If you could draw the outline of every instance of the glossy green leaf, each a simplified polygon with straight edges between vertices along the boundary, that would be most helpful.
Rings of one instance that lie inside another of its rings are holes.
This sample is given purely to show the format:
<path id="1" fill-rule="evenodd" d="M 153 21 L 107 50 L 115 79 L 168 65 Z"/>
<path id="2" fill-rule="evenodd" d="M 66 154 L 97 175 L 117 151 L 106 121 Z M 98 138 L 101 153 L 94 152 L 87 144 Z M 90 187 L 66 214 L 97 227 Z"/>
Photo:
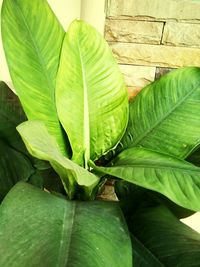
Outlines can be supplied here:
<path id="1" fill-rule="evenodd" d="M 107 174 L 112 175 L 145 188 L 153 190 L 166 196 L 179 205 L 188 209 L 196 211 L 200 211 L 200 168 L 197 167 L 183 160 L 176 159 L 165 154 L 160 154 L 160 153 L 142 148 L 131 148 L 123 151 L 113 161 L 111 167 L 97 167 L 92 164 L 95 169 Z"/>
<path id="2" fill-rule="evenodd" d="M 185 267 L 200 267 L 200 234 L 196 232 L 192 229 L 182 223 L 164 206 L 160 206 L 156 207 L 142 210 L 133 216 L 132 221 L 129 222 L 129 226 L 130 230 L 143 245 L 146 248 L 166 267 L 178 266 Z M 150 266 L 154 267 L 154 265 L 148 265 Z"/>
<path id="3" fill-rule="evenodd" d="M 61 58 L 58 74 L 56 88 L 56 101 L 59 118 L 69 138 L 73 153 L 73 160 L 79 164 L 87 166 L 87 162 L 90 158 L 94 160 L 98 158 L 103 154 L 116 145 L 124 133 L 127 124 L 128 116 L 128 101 L 127 92 L 122 75 L 116 62 L 113 56 L 110 48 L 103 38 L 94 28 L 82 21 L 75 20 L 71 25 L 65 37 L 62 49 Z"/>
<path id="4" fill-rule="evenodd" d="M 1 253 L 0 262 L 0 266 L 9 267 L 31 267 L 35 266 L 50 267 L 70 267 L 74 266 L 79 267 L 132 267 L 131 243 L 125 222 L 119 209 L 117 203 L 102 202 L 98 201 L 82 202 L 68 201 L 57 197 L 24 183 L 19 183 L 10 192 L 4 200 L 0 210 L 0 249 Z"/>
<path id="5" fill-rule="evenodd" d="M 118 149 L 121 150 L 130 147 L 141 146 L 155 150 L 181 158 L 186 158 L 194 148 L 200 144 L 200 125 L 199 121 L 200 107 L 200 68 L 193 67 L 189 67 L 173 71 L 163 77 L 159 80 L 149 85 L 138 94 L 130 104 L 130 112 L 129 123 L 125 134 Z"/>
<path id="6" fill-rule="evenodd" d="M 90 172 L 63 156 L 56 142 L 55 138 L 48 133 L 47 129 L 43 123 L 39 121 L 29 121 L 23 123 L 17 127 L 18 132 L 19 132 L 27 148 L 31 155 L 40 159 L 49 161 L 52 166 L 59 175 L 62 181 L 66 191 L 70 199 L 74 197 L 75 191 L 77 185 L 81 186 L 85 192 L 86 197 L 91 197 L 93 190 L 97 185 L 99 181 L 99 178 Z"/>
<path id="7" fill-rule="evenodd" d="M 3 0 L 1 23 L 2 25 L 2 39 L 8 65 L 14 86 L 22 104 L 28 119 L 36 119 L 44 121 L 50 133 L 55 136 L 62 153 L 67 153 L 65 149 L 65 142 L 60 124 L 57 115 L 55 101 L 55 86 L 61 48 L 64 36 L 64 30 L 50 8 L 46 0 L 36 0 L 32 1 L 28 0 Z"/>
<path id="8" fill-rule="evenodd" d="M 4 140 L 11 146 L 15 149 L 26 154 L 27 154 L 27 152 L 23 142 L 20 136 L 16 130 L 17 125 L 18 125 L 27 119 L 23 111 L 19 101 L 17 97 L 4 82 L 1 81 L 0 84 L 0 139 Z"/>
<path id="9" fill-rule="evenodd" d="M 35 171 L 30 162 L 23 154 L 15 150 L 9 146 L 3 141 L 0 138 L 0 201 L 3 199 L 8 192 L 17 182 L 21 180 L 26 181 L 35 173 Z"/>
<path id="10" fill-rule="evenodd" d="M 149 249 L 142 244 L 139 240 L 132 235 L 131 236 L 133 251 L 133 267 L 162 267 L 166 266 L 162 264 L 157 257 L 154 256 Z"/>

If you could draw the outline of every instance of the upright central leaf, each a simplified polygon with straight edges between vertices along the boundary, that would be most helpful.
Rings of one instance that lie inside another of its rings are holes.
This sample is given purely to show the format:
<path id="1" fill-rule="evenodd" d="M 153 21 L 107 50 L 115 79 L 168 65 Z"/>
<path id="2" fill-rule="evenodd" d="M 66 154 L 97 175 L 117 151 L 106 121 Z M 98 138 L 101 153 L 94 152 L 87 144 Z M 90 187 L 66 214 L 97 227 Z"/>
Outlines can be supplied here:
<path id="1" fill-rule="evenodd" d="M 71 25 L 65 37 L 62 49 L 60 65 L 57 78 L 56 93 L 56 100 L 58 115 L 61 122 L 68 135 L 73 151 L 73 160 L 78 163 L 87 167 L 87 163 L 88 159 L 96 159 L 113 147 L 119 140 L 122 136 L 126 128 L 128 113 L 128 105 L 127 92 L 125 87 L 123 78 L 113 57 L 109 47 L 101 35 L 93 28 L 82 21 L 75 20 Z"/>
<path id="2" fill-rule="evenodd" d="M 4 0 L 2 8 L 2 38 L 9 69 L 15 88 L 28 118 L 33 119 L 42 120 L 46 125 L 50 134 L 54 135 L 62 151 L 65 152 L 65 144 L 61 127 L 57 115 L 55 103 L 55 86 L 61 48 L 64 36 L 64 30 L 50 8 L 46 0 L 36 0 L 32 1 L 28 0 Z"/>

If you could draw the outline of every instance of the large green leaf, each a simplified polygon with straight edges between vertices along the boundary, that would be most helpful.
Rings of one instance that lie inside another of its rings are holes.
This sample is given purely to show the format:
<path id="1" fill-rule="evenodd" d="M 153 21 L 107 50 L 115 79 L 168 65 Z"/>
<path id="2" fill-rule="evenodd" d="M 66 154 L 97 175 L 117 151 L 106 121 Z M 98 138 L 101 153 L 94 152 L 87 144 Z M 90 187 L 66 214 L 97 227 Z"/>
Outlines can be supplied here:
<path id="1" fill-rule="evenodd" d="M 55 136 L 61 151 L 66 153 L 65 146 L 65 142 L 60 124 L 57 115 L 55 101 L 55 86 L 61 48 L 64 36 L 64 30 L 56 18 L 49 6 L 46 0 L 36 0 L 32 1 L 28 0 L 4 0 L 2 8 L 2 39 L 9 69 L 16 91 L 20 99 L 27 116 L 30 119 L 36 119 L 44 121 L 50 133 Z"/>
<path id="2" fill-rule="evenodd" d="M 190 228 L 179 221 L 166 207 L 162 206 L 156 207 L 142 210 L 133 216 L 132 220 L 129 224 L 131 232 L 136 236 L 143 245 L 146 248 L 166 267 L 178 266 L 185 267 L 200 267 L 200 234 L 199 234 Z M 155 265 L 147 265 L 150 267 Z M 134 248 L 134 242 L 133 245 Z"/>
<path id="3" fill-rule="evenodd" d="M 91 164 L 95 169 L 102 172 L 122 179 L 148 189 L 156 191 L 166 196 L 179 205 L 195 211 L 200 211 L 200 168 L 197 167 L 185 161 L 174 158 L 164 154 L 142 148 L 131 148 L 123 151 L 113 160 L 111 167 L 97 167 L 93 164 Z"/>
<path id="4" fill-rule="evenodd" d="M 148 148 L 172 155 L 181 158 L 185 158 L 200 142 L 200 122 L 199 118 L 200 114 L 200 68 L 190 67 L 173 71 L 165 76 L 144 88 L 136 97 L 130 105 L 130 115 L 127 130 L 118 149 L 121 150 L 128 147 L 142 146 Z"/>
<path id="5" fill-rule="evenodd" d="M 166 266 L 162 264 L 157 257 L 153 255 L 149 249 L 142 244 L 139 240 L 132 235 L 131 236 L 133 251 L 133 267 L 162 267 Z"/>
<path id="6" fill-rule="evenodd" d="M 4 140 L 11 146 L 15 149 L 26 154 L 27 152 L 23 142 L 20 136 L 16 130 L 17 125 L 18 125 L 27 119 L 22 109 L 19 101 L 17 97 L 9 88 L 5 83 L 1 81 L 0 84 L 0 139 Z"/>
<path id="7" fill-rule="evenodd" d="M 11 191 L 4 200 L 0 210 L 0 249 L 1 253 L 0 262 L 0 266 L 7 267 L 36 267 L 53 267 L 57 266 L 62 267 L 124 267 L 132 267 L 131 245 L 129 236 L 125 222 L 119 209 L 117 203 L 99 202 L 95 201 L 83 202 L 67 201 L 40 190 L 24 183 L 18 183 Z"/>
<path id="8" fill-rule="evenodd" d="M 127 92 L 124 81 L 117 64 L 108 45 L 101 35 L 93 28 L 82 21 L 75 20 L 71 25 L 65 37 L 62 49 L 61 58 L 58 74 L 56 88 L 56 101 L 59 118 L 68 135 L 73 151 L 73 160 L 79 164 L 87 166 L 87 162 L 90 158 L 94 160 L 98 158 L 103 154 L 116 145 L 124 133 L 127 124 L 128 116 L 128 101 Z"/>
<path id="9" fill-rule="evenodd" d="M 23 154 L 17 151 L 16 151 L 5 143 L 5 142 L 0 139 L 0 201 L 3 199 L 8 192 L 17 182 L 21 180 L 26 181 L 35 173 L 35 171 L 30 162 Z"/>
<path id="10" fill-rule="evenodd" d="M 19 132 L 27 148 L 31 155 L 40 159 L 49 161 L 52 166 L 59 175 L 62 180 L 63 184 L 68 195 L 70 199 L 74 197 L 77 185 L 84 188 L 83 189 L 87 198 L 90 198 L 93 191 L 99 182 L 99 178 L 90 172 L 63 156 L 56 142 L 55 138 L 48 133 L 47 129 L 43 123 L 39 121 L 29 121 L 23 123 L 17 127 L 18 132 Z"/>

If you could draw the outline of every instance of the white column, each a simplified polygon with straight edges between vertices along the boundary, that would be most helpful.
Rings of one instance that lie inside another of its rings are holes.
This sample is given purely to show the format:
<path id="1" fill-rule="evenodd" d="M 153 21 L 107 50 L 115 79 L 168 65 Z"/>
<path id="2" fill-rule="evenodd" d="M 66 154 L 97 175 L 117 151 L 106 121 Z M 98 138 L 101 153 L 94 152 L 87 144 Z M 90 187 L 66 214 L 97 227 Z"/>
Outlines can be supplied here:
<path id="1" fill-rule="evenodd" d="M 96 28 L 100 33 L 104 34 L 105 15 L 105 0 L 81 0 L 81 18 Z"/>

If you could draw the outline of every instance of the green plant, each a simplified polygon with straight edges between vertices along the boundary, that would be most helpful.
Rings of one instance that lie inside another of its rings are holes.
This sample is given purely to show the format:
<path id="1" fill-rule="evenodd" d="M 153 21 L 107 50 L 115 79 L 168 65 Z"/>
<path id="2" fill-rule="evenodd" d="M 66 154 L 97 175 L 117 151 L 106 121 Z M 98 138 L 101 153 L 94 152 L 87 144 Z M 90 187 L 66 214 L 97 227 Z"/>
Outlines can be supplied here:
<path id="1" fill-rule="evenodd" d="M 36 186 L 42 187 L 43 179 L 40 172 L 45 170 L 49 168 L 49 165 L 34 158 L 28 153 L 22 140 L 16 129 L 16 126 L 26 120 L 27 120 L 19 101 L 17 97 L 9 88 L 4 82 L 0 82 L 0 202 L 8 192 L 17 182 L 21 180 L 29 182 L 33 182 Z"/>
<path id="2" fill-rule="evenodd" d="M 143 89 L 129 105 L 127 92 L 123 79 L 109 47 L 99 33 L 83 21 L 73 21 L 66 34 L 45 0 L 35 0 L 31 2 L 27 0 L 4 0 L 2 10 L 2 38 L 8 65 L 14 85 L 28 120 L 20 124 L 17 129 L 31 155 L 41 160 L 48 161 L 60 177 L 65 193 L 59 190 L 51 194 L 21 181 L 12 188 L 3 201 L 0 210 L 0 266 L 8 267 L 43 266 L 109 267 L 152 266 L 200 266 L 200 235 L 182 223 L 177 219 L 200 209 L 200 168 L 191 163 L 200 143 L 200 126 L 199 121 L 200 105 L 200 68 L 190 67 L 174 71 Z M 94 201 L 106 179 L 120 179 L 125 181 L 117 181 L 115 188 L 120 202 Z"/>

